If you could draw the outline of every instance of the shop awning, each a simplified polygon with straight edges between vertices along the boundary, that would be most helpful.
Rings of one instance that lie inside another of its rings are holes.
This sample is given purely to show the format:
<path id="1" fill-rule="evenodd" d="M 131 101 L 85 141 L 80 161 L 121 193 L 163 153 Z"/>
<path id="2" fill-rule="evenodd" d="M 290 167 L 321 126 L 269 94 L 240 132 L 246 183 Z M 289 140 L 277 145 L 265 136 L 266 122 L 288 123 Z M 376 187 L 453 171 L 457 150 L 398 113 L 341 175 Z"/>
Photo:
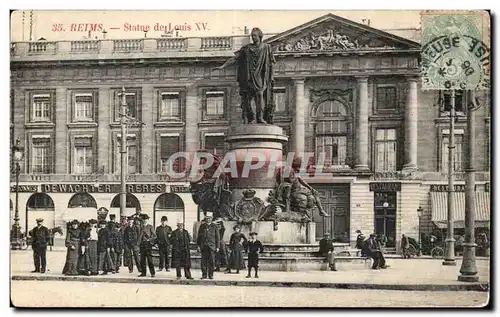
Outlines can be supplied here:
<path id="1" fill-rule="evenodd" d="M 440 228 L 446 228 L 447 226 L 448 201 L 447 192 L 431 192 L 432 221 Z M 490 217 L 490 192 L 475 192 L 475 221 L 476 227 L 489 227 Z M 454 192 L 454 220 L 455 228 L 464 228 L 465 212 L 465 192 Z"/>

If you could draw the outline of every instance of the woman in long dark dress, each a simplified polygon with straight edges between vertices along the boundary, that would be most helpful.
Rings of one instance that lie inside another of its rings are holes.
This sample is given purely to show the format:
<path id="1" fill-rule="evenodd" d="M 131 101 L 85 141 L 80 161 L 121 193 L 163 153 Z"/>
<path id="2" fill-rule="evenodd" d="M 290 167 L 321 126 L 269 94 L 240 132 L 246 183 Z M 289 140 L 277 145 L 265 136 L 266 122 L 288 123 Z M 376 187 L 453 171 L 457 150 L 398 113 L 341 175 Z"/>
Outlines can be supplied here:
<path id="1" fill-rule="evenodd" d="M 70 228 L 68 229 L 66 238 L 65 243 L 67 250 L 66 262 L 62 273 L 65 275 L 78 275 L 78 262 L 80 253 L 81 237 L 81 230 L 78 228 L 79 224 L 78 220 L 73 220 L 70 224 Z"/>
<path id="2" fill-rule="evenodd" d="M 243 254 L 244 248 L 244 244 L 246 243 L 247 239 L 244 234 L 240 232 L 241 228 L 237 225 L 233 227 L 234 232 L 231 236 L 229 246 L 231 251 L 230 256 L 229 263 L 226 272 L 231 274 L 231 269 L 235 269 L 238 275 L 240 269 L 245 269 Z"/>
<path id="3" fill-rule="evenodd" d="M 82 254 L 80 267 L 80 271 L 85 275 L 98 275 L 98 264 L 97 241 L 98 237 L 97 232 L 97 220 L 92 219 L 88 221 L 88 225 L 85 230 L 82 234 Z"/>

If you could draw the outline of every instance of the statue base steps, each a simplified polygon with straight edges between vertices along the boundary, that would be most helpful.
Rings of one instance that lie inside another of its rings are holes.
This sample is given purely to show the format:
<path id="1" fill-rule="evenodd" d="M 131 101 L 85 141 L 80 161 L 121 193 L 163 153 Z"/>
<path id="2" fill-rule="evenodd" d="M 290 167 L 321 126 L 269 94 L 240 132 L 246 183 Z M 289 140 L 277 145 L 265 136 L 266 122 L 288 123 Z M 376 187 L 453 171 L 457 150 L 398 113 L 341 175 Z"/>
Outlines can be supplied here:
<path id="1" fill-rule="evenodd" d="M 266 271 L 311 271 L 328 270 L 328 264 L 323 256 L 318 254 L 319 248 L 318 244 L 264 244 L 264 251 L 259 258 L 259 270 Z M 347 270 L 364 269 L 369 265 L 370 261 L 366 261 L 357 257 L 347 257 L 343 256 L 336 259 L 337 269 L 342 270 Z M 195 243 L 191 245 L 191 254 L 192 268 L 197 269 L 201 269 L 201 254 L 197 251 Z M 350 248 L 349 243 L 334 243 L 334 249 L 336 253 Z M 156 267 L 158 264 L 158 253 L 155 249 L 153 252 L 153 257 Z M 247 265 L 247 256 L 244 252 L 245 265 Z M 239 274 L 246 272 L 246 269 L 242 269 Z M 224 267 L 220 269 L 223 271 Z"/>
<path id="2" fill-rule="evenodd" d="M 264 244 L 300 244 L 315 243 L 315 232 L 316 226 L 314 222 L 306 223 L 278 222 L 276 229 L 273 221 L 259 221 L 248 224 L 240 224 L 241 231 L 248 239 L 250 232 L 254 231 L 258 233 L 257 239 Z M 234 232 L 233 227 L 238 224 L 237 221 L 223 221 L 225 229 L 223 240 L 227 243 L 229 243 L 232 233 Z M 196 241 L 198 230 L 201 224 L 199 221 L 194 224 L 194 234 L 193 241 Z"/>

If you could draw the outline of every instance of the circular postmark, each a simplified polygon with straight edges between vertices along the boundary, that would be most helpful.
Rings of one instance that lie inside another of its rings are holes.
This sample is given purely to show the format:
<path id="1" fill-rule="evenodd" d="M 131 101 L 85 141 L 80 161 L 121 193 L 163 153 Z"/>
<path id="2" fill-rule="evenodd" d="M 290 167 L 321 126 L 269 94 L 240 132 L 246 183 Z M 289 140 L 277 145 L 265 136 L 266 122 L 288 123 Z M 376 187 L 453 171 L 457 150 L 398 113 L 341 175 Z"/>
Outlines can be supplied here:
<path id="1" fill-rule="evenodd" d="M 490 54 L 490 50 L 484 42 L 479 39 L 469 35 L 449 34 L 451 35 L 442 35 L 429 40 L 422 48 L 422 67 L 423 89 L 454 89 L 459 90 L 486 89 L 490 89 L 490 69 L 489 64 Z"/>

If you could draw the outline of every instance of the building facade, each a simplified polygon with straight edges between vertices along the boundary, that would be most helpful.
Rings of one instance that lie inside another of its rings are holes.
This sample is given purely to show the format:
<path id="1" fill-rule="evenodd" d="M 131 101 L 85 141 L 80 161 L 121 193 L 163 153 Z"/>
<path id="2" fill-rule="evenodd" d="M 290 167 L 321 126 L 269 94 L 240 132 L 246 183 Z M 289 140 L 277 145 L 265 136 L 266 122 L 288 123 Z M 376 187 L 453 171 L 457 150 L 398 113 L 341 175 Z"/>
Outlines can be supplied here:
<path id="1" fill-rule="evenodd" d="M 120 119 L 121 91 L 124 86 L 130 122 L 127 131 L 128 166 L 127 181 L 127 210 L 132 214 L 137 208 L 151 216 L 156 226 L 162 215 L 168 215 L 172 225 L 181 219 L 191 231 L 199 216 L 185 180 L 172 178 L 165 172 L 168 156 L 179 151 L 193 152 L 202 148 L 222 156 L 227 150 L 224 139 L 228 127 L 242 123 L 235 67 L 220 71 L 214 70 L 251 39 L 247 35 L 228 37 L 139 39 L 129 40 L 42 41 L 11 43 L 11 137 L 20 141 L 24 148 L 24 159 L 21 164 L 18 208 L 23 229 L 34 226 L 36 217 L 45 217 L 47 227 L 64 226 L 65 222 L 74 218 L 95 217 L 97 208 L 104 207 L 119 215 L 120 167 Z M 326 211 L 333 216 L 325 219 L 315 214 L 317 238 L 327 231 L 340 240 L 355 242 L 356 231 L 384 233 L 389 239 L 389 246 L 397 245 L 402 232 L 417 239 L 419 232 L 430 232 L 446 220 L 446 193 L 450 95 L 434 91 L 422 91 L 419 75 L 420 43 L 332 15 L 327 15 L 282 33 L 264 39 L 275 51 L 274 75 L 275 124 L 283 128 L 289 138 L 284 152 L 325 154 L 325 161 L 317 168 L 325 172 L 321 178 L 305 177 L 320 193 Z M 489 91 L 476 94 L 482 106 L 476 113 L 476 189 L 477 221 L 489 222 L 490 101 Z M 464 184 L 463 164 L 465 152 L 466 92 L 457 92 L 456 105 L 457 115 L 454 133 L 456 137 L 455 164 L 457 191 L 457 221 L 463 220 L 463 196 L 460 191 Z M 11 189 L 11 202 L 15 201 L 15 184 Z"/>

